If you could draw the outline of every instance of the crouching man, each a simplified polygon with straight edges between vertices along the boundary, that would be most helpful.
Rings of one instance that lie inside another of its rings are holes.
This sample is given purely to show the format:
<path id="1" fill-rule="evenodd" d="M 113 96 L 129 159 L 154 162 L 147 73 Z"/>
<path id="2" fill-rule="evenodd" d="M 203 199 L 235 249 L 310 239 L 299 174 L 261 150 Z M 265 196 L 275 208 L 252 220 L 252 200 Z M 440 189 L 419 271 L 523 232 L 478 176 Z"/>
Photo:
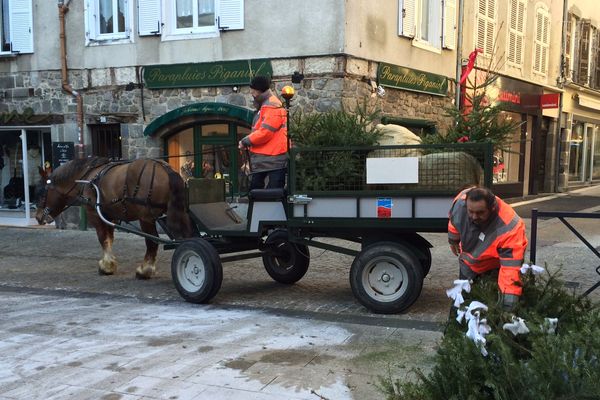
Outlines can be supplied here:
<path id="1" fill-rule="evenodd" d="M 482 274 L 498 270 L 498 284 L 503 308 L 508 311 L 513 309 L 517 303 L 522 292 L 520 276 L 520 268 L 523 262 L 527 241 L 524 222 L 509 205 L 493 194 L 489 189 L 481 187 L 472 187 L 461 192 L 455 199 L 449 212 L 448 237 L 451 250 L 459 259 L 459 271 L 460 279 L 473 279 Z"/>

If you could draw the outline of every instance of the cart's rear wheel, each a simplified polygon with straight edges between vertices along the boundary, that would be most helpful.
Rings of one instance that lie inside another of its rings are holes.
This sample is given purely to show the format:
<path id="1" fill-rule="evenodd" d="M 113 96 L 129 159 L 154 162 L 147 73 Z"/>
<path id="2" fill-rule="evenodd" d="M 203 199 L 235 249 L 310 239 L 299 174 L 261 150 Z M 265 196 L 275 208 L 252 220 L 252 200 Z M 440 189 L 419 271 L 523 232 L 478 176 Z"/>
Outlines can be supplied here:
<path id="1" fill-rule="evenodd" d="M 419 259 L 420 262 L 423 270 L 423 277 L 427 276 L 430 271 L 432 263 L 432 256 L 430 248 L 426 246 L 424 246 L 420 249 L 424 257 Z"/>
<path id="2" fill-rule="evenodd" d="M 292 284 L 300 280 L 306 273 L 308 269 L 310 261 L 310 254 L 307 246 L 289 242 L 287 230 L 275 230 L 267 237 L 265 251 L 262 257 L 265 268 L 270 277 L 279 283 Z"/>
<path id="3" fill-rule="evenodd" d="M 211 244 L 200 238 L 195 238 L 184 242 L 175 249 L 172 259 L 171 268 L 172 279 L 178 292 L 186 301 L 194 303 L 205 303 L 211 300 L 218 292 L 221 286 L 223 276 L 222 265 L 218 254 L 216 250 Z"/>
<path id="4" fill-rule="evenodd" d="M 387 314 L 401 312 L 414 303 L 420 294 L 423 282 L 423 267 L 413 252 L 401 244 L 390 242 L 379 242 L 364 248 L 353 261 L 350 273 L 350 283 L 354 295 L 360 303 L 373 312 Z"/>

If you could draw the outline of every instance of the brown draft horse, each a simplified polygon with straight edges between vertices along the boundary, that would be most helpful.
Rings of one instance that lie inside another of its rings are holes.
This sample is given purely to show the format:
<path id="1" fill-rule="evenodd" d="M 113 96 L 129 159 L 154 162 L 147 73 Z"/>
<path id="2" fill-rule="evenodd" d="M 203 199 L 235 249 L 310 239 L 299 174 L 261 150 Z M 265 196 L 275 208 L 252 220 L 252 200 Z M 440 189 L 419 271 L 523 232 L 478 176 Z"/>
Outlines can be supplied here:
<path id="1" fill-rule="evenodd" d="M 77 183 L 76 180 L 86 180 L 95 183 L 100 191 L 101 213 L 108 220 L 115 223 L 123 221 L 139 221 L 142 232 L 157 236 L 156 220 L 166 213 L 167 230 L 177 239 L 190 237 L 192 232 L 189 216 L 185 211 L 185 184 L 181 176 L 165 162 L 151 159 L 140 159 L 130 162 L 110 162 L 108 158 L 91 157 L 71 161 L 59 167 L 41 182 L 40 193 L 35 216 L 39 224 L 49 223 L 71 205 L 84 205 L 89 223 L 95 227 L 98 239 L 103 249 L 103 256 L 99 263 L 99 273 L 104 276 L 116 273 L 117 263 L 112 251 L 115 228 L 103 222 L 96 212 L 95 207 L 97 194 L 92 185 Z M 150 239 L 146 238 L 146 251 L 143 262 L 136 270 L 136 277 L 143 279 L 151 278 L 154 274 L 158 244 Z"/>

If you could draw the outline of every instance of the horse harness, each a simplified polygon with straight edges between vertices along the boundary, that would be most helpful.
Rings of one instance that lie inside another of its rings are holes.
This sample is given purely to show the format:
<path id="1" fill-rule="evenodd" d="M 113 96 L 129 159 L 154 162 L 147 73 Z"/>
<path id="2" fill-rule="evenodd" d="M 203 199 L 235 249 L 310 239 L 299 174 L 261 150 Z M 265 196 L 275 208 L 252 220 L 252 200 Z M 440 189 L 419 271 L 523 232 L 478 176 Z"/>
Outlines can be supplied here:
<path id="1" fill-rule="evenodd" d="M 121 203 L 123 215 L 127 215 L 127 202 L 140 205 L 147 206 L 151 208 L 165 208 L 167 205 L 163 203 L 156 203 L 152 202 L 152 195 L 156 170 L 156 166 L 159 162 L 163 168 L 165 167 L 161 161 L 152 160 L 153 161 L 152 173 L 148 193 L 145 199 L 138 198 L 136 196 L 140 188 L 141 179 L 148 162 L 144 162 L 133 191 L 132 196 L 128 196 L 127 176 L 123 188 L 123 197 L 110 199 L 109 205 Z M 60 195 L 66 197 L 70 193 L 79 185 L 80 189 L 78 194 L 72 202 L 63 208 L 62 212 L 74 205 L 79 205 L 83 204 L 88 205 L 92 203 L 92 199 L 83 195 L 85 186 L 75 182 L 72 187 L 65 193 Z M 89 185 L 94 184 L 98 186 L 103 177 L 113 168 L 117 166 L 129 163 L 129 161 L 118 161 L 105 164 L 102 167 L 90 181 Z M 98 167 L 99 165 L 89 167 L 79 180 L 84 180 L 91 171 Z M 45 205 L 43 212 L 43 217 L 49 216 L 52 210 Z M 47 185 L 44 195 L 44 204 L 46 201 L 48 187 Z M 167 174 L 170 172 L 165 168 Z"/>
<path id="2" fill-rule="evenodd" d="M 123 193 L 121 197 L 113 198 L 107 203 L 103 205 L 110 205 L 121 204 L 123 215 L 127 216 L 127 203 L 136 204 L 153 208 L 165 208 L 167 204 L 161 203 L 156 203 L 152 201 L 152 196 L 156 170 L 157 161 L 151 160 L 153 163 L 149 189 L 146 198 L 141 198 L 137 197 L 140 187 L 141 180 L 148 162 L 145 161 L 141 169 L 131 196 L 128 195 L 128 184 L 129 166 L 126 173 L 125 182 L 123 186 Z M 110 170 L 117 166 L 130 163 L 129 161 L 124 161 L 120 162 L 112 162 L 106 165 L 90 180 L 90 184 L 94 184 L 100 187 L 100 182 Z M 83 186 L 80 191 L 79 197 L 86 204 L 90 204 L 93 200 L 83 196 Z M 104 206 L 100 203 L 100 207 Z"/>

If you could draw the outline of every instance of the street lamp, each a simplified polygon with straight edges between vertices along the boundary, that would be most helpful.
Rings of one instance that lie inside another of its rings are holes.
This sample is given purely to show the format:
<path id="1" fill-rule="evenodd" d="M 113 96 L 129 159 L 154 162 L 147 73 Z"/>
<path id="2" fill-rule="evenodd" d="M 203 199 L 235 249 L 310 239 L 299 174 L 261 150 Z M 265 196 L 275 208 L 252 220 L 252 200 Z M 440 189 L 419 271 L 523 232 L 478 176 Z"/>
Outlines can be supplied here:
<path id="1" fill-rule="evenodd" d="M 290 119 L 289 112 L 290 102 L 296 92 L 292 86 L 287 85 L 282 88 L 281 92 L 281 96 L 284 98 L 285 102 L 286 115 L 287 137 L 287 150 L 289 153 L 290 145 L 290 124 L 289 126 Z"/>

